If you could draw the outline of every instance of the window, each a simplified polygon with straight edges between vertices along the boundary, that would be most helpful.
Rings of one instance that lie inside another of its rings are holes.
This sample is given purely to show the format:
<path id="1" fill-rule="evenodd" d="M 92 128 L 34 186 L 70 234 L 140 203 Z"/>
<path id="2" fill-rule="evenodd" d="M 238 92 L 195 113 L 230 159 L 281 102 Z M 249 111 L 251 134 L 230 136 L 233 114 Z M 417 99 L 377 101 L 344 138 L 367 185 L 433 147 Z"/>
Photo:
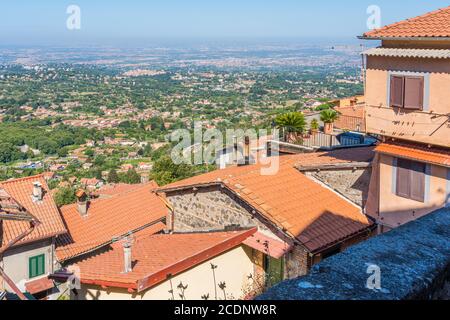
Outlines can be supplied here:
<path id="1" fill-rule="evenodd" d="M 41 254 L 43 255 L 40 255 L 29 258 L 29 279 L 34 278 L 45 274 L 45 254 Z"/>
<path id="2" fill-rule="evenodd" d="M 425 202 L 425 181 L 426 165 L 423 163 L 408 160 L 404 159 L 398 159 L 397 165 L 396 194 L 401 197 L 421 202 Z"/>
<path id="3" fill-rule="evenodd" d="M 390 81 L 390 106 L 395 107 L 403 108 L 413 110 L 423 110 L 424 102 L 424 77 L 410 76 L 392 75 Z"/>

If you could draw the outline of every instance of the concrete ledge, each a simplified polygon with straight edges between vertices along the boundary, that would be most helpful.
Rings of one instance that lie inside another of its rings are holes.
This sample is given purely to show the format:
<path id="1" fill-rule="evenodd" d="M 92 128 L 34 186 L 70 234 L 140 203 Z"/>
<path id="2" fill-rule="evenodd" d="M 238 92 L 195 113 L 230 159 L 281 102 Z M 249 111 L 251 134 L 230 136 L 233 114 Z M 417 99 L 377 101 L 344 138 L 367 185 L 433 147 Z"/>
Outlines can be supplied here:
<path id="1" fill-rule="evenodd" d="M 450 279 L 450 208 L 437 210 L 433 213 L 385 234 L 373 238 L 350 248 L 346 251 L 330 258 L 313 267 L 309 275 L 296 279 L 283 282 L 259 296 L 256 300 L 391 300 L 430 299 L 436 296 L 439 292 Z M 374 273 L 367 269 L 371 264 L 380 267 L 381 290 L 367 288 L 367 280 Z"/>

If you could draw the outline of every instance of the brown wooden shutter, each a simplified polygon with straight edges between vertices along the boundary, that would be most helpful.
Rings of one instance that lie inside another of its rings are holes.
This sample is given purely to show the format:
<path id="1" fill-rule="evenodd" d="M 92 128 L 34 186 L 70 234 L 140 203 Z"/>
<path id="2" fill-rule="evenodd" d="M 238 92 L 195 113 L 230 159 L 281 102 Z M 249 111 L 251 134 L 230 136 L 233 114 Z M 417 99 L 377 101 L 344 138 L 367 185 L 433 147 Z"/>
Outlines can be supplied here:
<path id="1" fill-rule="evenodd" d="M 404 103 L 404 84 L 405 78 L 402 76 L 391 76 L 390 91 L 390 106 L 395 107 L 403 107 Z"/>
<path id="2" fill-rule="evenodd" d="M 422 202 L 426 201 L 425 200 L 425 179 L 426 165 L 423 163 L 416 162 L 412 162 L 411 165 L 411 199 Z"/>
<path id="3" fill-rule="evenodd" d="M 405 91 L 404 106 L 406 109 L 421 110 L 423 109 L 424 93 L 424 77 L 413 77 L 407 76 L 409 77 L 405 77 Z"/>
<path id="4" fill-rule="evenodd" d="M 396 187 L 397 195 L 401 197 L 410 198 L 411 183 L 410 170 L 410 165 L 411 167 L 410 161 L 403 159 L 398 159 L 397 166 L 397 182 L 396 180 L 397 185 Z"/>

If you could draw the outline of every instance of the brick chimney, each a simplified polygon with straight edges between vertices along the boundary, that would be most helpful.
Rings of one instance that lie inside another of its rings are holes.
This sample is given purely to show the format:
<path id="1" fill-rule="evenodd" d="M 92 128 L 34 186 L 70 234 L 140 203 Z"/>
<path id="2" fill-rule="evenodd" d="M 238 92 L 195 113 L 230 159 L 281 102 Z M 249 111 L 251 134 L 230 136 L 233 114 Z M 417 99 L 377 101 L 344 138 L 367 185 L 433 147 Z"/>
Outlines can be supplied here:
<path id="1" fill-rule="evenodd" d="M 82 217 L 83 217 L 87 216 L 88 206 L 87 194 L 86 194 L 84 190 L 81 189 L 76 192 L 77 201 L 77 205 L 78 211 Z"/>
<path id="2" fill-rule="evenodd" d="M 32 198 L 33 202 L 43 201 L 43 191 L 42 184 L 38 181 L 34 182 L 33 185 Z"/>

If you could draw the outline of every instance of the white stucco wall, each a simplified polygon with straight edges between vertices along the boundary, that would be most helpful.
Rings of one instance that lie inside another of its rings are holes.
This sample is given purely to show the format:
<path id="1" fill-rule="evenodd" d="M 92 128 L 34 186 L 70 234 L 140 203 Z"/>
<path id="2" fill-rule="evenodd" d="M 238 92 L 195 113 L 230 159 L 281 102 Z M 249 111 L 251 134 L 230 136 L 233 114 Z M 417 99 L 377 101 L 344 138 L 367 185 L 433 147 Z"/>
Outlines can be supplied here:
<path id="1" fill-rule="evenodd" d="M 5 272 L 16 284 L 20 289 L 24 289 L 24 284 L 29 280 L 29 258 L 40 255 L 45 254 L 45 276 L 53 271 L 53 246 L 51 240 L 50 239 L 42 241 L 36 242 L 22 246 L 16 247 L 7 251 L 4 256 L 2 264 Z M 3 289 L 11 290 L 6 284 L 5 284 L 3 284 Z M 2 287 L 1 282 L 0 287 Z"/>

